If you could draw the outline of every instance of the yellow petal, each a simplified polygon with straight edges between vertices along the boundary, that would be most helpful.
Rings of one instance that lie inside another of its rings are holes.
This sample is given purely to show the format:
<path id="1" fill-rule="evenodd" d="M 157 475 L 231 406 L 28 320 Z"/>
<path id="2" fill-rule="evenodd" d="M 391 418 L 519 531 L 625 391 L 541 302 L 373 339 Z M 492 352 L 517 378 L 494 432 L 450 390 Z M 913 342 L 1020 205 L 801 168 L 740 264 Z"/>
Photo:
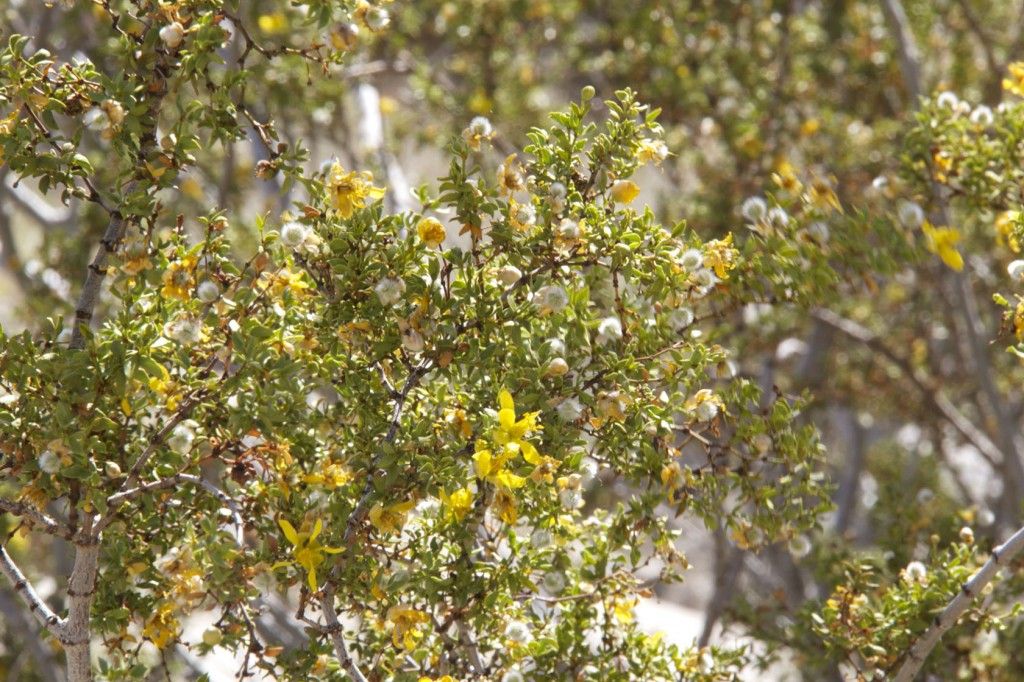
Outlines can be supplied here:
<path id="1" fill-rule="evenodd" d="M 522 455 L 527 462 L 534 465 L 540 465 L 542 458 L 536 448 L 529 442 L 524 441 L 520 443 Z"/>
<path id="2" fill-rule="evenodd" d="M 501 409 L 506 410 L 510 410 L 514 412 L 514 402 L 510 393 L 505 389 L 501 389 L 498 398 Z"/>
<path id="3" fill-rule="evenodd" d="M 283 518 L 279 520 L 279 524 L 285 536 L 292 545 L 297 546 L 300 544 L 298 534 L 290 522 Z"/>
<path id="4" fill-rule="evenodd" d="M 513 409 L 501 409 L 498 414 L 499 424 L 504 429 L 511 429 L 515 423 L 515 414 Z"/>
<path id="5" fill-rule="evenodd" d="M 948 247 L 946 248 L 940 249 L 940 257 L 947 266 L 956 271 L 962 271 L 964 264 L 963 256 L 954 248 Z"/>
<path id="6" fill-rule="evenodd" d="M 318 590 L 315 567 L 310 567 L 308 574 L 308 583 L 310 587 L 314 592 Z"/>
<path id="7" fill-rule="evenodd" d="M 490 450 L 482 450 L 474 454 L 473 458 L 475 471 L 478 477 L 483 478 L 489 475 L 491 471 L 492 457 Z"/>
<path id="8" fill-rule="evenodd" d="M 626 180 L 620 180 L 613 184 L 611 191 L 612 198 L 619 203 L 630 203 L 638 196 L 640 189 L 636 183 Z"/>
<path id="9" fill-rule="evenodd" d="M 308 539 L 307 544 L 311 544 L 322 531 L 322 520 L 318 518 L 315 523 L 313 530 Z"/>
<path id="10" fill-rule="evenodd" d="M 514 489 L 522 487 L 527 479 L 514 474 L 506 470 L 502 470 L 496 474 L 495 478 L 498 484 L 509 489 Z"/>

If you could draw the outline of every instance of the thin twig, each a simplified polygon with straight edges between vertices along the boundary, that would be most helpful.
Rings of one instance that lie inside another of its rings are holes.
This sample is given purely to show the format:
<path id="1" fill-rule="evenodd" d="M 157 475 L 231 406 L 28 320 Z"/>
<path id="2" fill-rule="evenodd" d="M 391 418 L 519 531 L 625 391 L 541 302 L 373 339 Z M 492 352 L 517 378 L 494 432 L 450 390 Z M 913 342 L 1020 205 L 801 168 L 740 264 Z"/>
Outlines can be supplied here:
<path id="1" fill-rule="evenodd" d="M 116 493 L 107 499 L 108 506 L 119 508 L 124 503 L 145 493 L 175 487 L 181 483 L 189 483 L 199 486 L 214 496 L 231 512 L 235 527 L 234 539 L 241 548 L 243 544 L 243 534 L 244 524 L 237 503 L 226 493 L 211 482 L 192 474 L 180 473 L 170 477 L 140 485 L 136 487 Z"/>
<path id="2" fill-rule="evenodd" d="M 32 505 L 0 497 L 0 511 L 23 517 L 31 522 L 34 526 L 38 526 L 45 533 L 56 536 L 68 541 L 72 541 L 73 535 L 71 528 L 63 524 L 46 514 L 39 511 Z"/>
<path id="3" fill-rule="evenodd" d="M 1019 528 L 1005 543 L 994 549 L 990 558 L 961 588 L 957 594 L 934 620 L 931 626 L 912 646 L 896 675 L 892 678 L 892 682 L 911 682 L 917 675 L 930 652 L 936 645 L 945 632 L 955 625 L 960 616 L 967 610 L 971 603 L 996 576 L 1002 568 L 1012 560 L 1024 547 L 1024 528 Z"/>
<path id="4" fill-rule="evenodd" d="M 7 577 L 19 599 L 25 604 L 36 619 L 52 634 L 59 637 L 62 632 L 64 621 L 60 618 L 47 606 L 31 583 L 20 570 L 4 546 L 0 543 L 0 571 Z"/>

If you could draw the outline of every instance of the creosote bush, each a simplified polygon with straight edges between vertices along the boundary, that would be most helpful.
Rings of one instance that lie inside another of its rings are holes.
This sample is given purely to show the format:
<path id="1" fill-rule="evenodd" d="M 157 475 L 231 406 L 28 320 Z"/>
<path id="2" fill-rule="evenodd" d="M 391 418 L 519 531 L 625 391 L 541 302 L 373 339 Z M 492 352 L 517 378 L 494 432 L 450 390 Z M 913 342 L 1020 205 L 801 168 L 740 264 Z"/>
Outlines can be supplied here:
<path id="1" fill-rule="evenodd" d="M 88 0 L 36 3 L 0 1 L 0 244 L 19 302 L 0 334 L 0 635 L 0 674 L 27 680 L 217 679 L 208 662 L 228 662 L 239 679 L 465 682 L 472 680 L 755 680 L 773 665 L 804 679 L 913 679 L 922 667 L 946 679 L 1018 679 L 1021 497 L 1024 485 L 1019 439 L 1024 321 L 1021 185 L 1024 71 L 1007 7 L 971 2 L 690 2 L 283 0 Z M 691 569 L 709 583 L 703 634 L 685 643 L 640 621 L 641 606 L 677 597 Z M 725 647 L 718 624 L 735 626 L 741 641 Z M 1000 485 L 979 486 L 971 467 Z"/>

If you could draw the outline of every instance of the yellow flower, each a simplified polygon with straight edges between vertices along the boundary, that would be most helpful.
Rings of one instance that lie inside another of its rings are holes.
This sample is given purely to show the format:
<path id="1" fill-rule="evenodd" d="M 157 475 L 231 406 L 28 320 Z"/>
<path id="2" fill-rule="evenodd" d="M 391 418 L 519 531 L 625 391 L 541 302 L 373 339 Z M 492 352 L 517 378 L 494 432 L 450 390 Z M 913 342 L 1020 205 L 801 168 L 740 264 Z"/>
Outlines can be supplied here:
<path id="1" fill-rule="evenodd" d="M 1010 78 L 1004 78 L 1002 82 L 1003 89 L 1013 94 L 1024 97 L 1024 62 L 1016 62 L 1011 64 L 1007 67 L 1009 72 Z"/>
<path id="2" fill-rule="evenodd" d="M 705 245 L 704 256 L 704 264 L 713 269 L 717 277 L 721 280 L 726 280 L 728 277 L 728 271 L 735 267 L 735 263 L 738 253 L 732 246 L 732 235 L 731 233 L 723 239 L 710 241 Z"/>
<path id="3" fill-rule="evenodd" d="M 303 277 L 302 271 L 292 271 L 286 267 L 275 272 L 266 271 L 261 274 L 257 282 L 261 289 L 268 292 L 275 298 L 280 298 L 286 290 L 296 297 L 303 295 L 310 287 Z"/>
<path id="4" fill-rule="evenodd" d="M 445 675 L 441 677 L 434 679 L 424 676 L 420 677 L 416 682 L 460 682 L 449 675 Z"/>
<path id="5" fill-rule="evenodd" d="M 1024 299 L 1017 304 L 1017 305 L 1013 313 L 1013 317 L 1012 321 L 1015 335 L 1018 341 L 1024 341 Z"/>
<path id="6" fill-rule="evenodd" d="M 427 217 L 420 220 L 417 225 L 417 232 L 419 237 L 428 247 L 433 248 L 439 247 L 446 237 L 446 230 L 442 223 L 436 219 L 431 217 Z"/>
<path id="7" fill-rule="evenodd" d="M 933 173 L 934 178 L 939 182 L 947 182 L 949 172 L 953 169 L 954 161 L 945 151 L 940 151 L 933 154 L 933 162 L 935 166 Z"/>
<path id="8" fill-rule="evenodd" d="M 270 34 L 278 34 L 287 30 L 288 26 L 288 17 L 282 12 L 275 12 L 277 13 L 263 15 L 259 16 L 257 23 L 261 31 Z"/>
<path id="9" fill-rule="evenodd" d="M 462 521 L 472 508 L 474 500 L 474 495 L 472 489 L 465 487 L 453 492 L 450 496 L 442 489 L 440 492 L 441 501 L 449 515 L 453 517 L 458 521 Z"/>
<path id="10" fill-rule="evenodd" d="M 963 258 L 955 246 L 961 239 L 961 233 L 954 228 L 946 227 L 935 227 L 926 220 L 921 226 L 926 238 L 926 248 L 931 252 L 937 255 L 947 266 L 956 271 L 962 271 L 964 264 Z"/>
<path id="11" fill-rule="evenodd" d="M 151 641 L 160 649 L 164 649 L 178 637 L 180 630 L 180 624 L 174 613 L 175 606 L 174 602 L 169 601 L 161 603 L 146 623 L 143 629 L 143 635 Z"/>
<path id="12" fill-rule="evenodd" d="M 316 570 L 326 559 L 325 554 L 336 554 L 342 552 L 343 548 L 336 548 L 321 546 L 317 539 L 322 530 L 322 520 L 317 519 L 311 532 L 297 532 L 290 522 L 284 519 L 280 519 L 279 524 L 286 538 L 292 546 L 293 560 L 278 562 L 271 569 L 276 570 L 281 567 L 297 564 L 307 572 L 308 584 L 314 592 L 318 590 Z"/>
<path id="13" fill-rule="evenodd" d="M 532 433 L 541 429 L 537 421 L 539 411 L 524 413 L 521 418 L 517 420 L 513 398 L 507 390 L 503 389 L 499 393 L 499 408 L 498 416 L 499 424 L 492 434 L 493 441 L 509 455 L 520 453 L 529 464 L 539 465 L 543 461 L 537 450 L 526 438 Z"/>
<path id="14" fill-rule="evenodd" d="M 633 610 L 638 602 L 638 598 L 618 597 L 614 599 L 612 606 L 612 612 L 614 616 L 620 623 L 627 624 L 634 620 L 634 615 Z"/>
<path id="15" fill-rule="evenodd" d="M 642 163 L 648 163 L 652 162 L 657 165 L 667 157 L 669 152 L 665 143 L 659 140 L 644 139 L 640 141 L 636 154 L 637 159 Z"/>
<path id="16" fill-rule="evenodd" d="M 384 507 L 379 502 L 370 510 L 368 517 L 372 525 L 381 533 L 395 533 L 400 531 L 405 524 L 409 512 L 415 504 L 411 499 Z"/>
<path id="17" fill-rule="evenodd" d="M 395 647 L 403 647 L 407 650 L 414 649 L 418 641 L 423 638 L 423 633 L 419 630 L 418 626 L 429 621 L 429 616 L 425 613 L 409 606 L 399 604 L 390 608 L 387 613 L 387 620 L 392 623 L 392 639 Z"/>
<path id="18" fill-rule="evenodd" d="M 355 210 L 364 208 L 367 199 L 375 200 L 383 197 L 385 190 L 372 185 L 373 177 L 369 172 L 346 171 L 339 163 L 335 162 L 331 167 L 326 180 L 326 187 L 334 207 L 342 218 L 350 218 Z"/>
<path id="19" fill-rule="evenodd" d="M 177 384 L 171 378 L 165 367 L 160 367 L 162 374 L 158 377 L 151 377 L 148 382 L 149 388 L 156 393 L 164 398 L 165 404 L 165 410 L 169 412 L 175 412 L 182 396 L 182 392 Z"/>
<path id="20" fill-rule="evenodd" d="M 797 176 L 795 169 L 791 163 L 786 159 L 782 159 L 776 165 L 776 172 L 771 176 L 776 185 L 781 189 L 791 194 L 797 194 L 802 191 L 803 185 Z"/>
<path id="21" fill-rule="evenodd" d="M 815 118 L 810 118 L 803 122 L 800 127 L 800 134 L 805 137 L 811 136 L 817 133 L 821 128 L 821 124 L 819 120 Z"/>
<path id="22" fill-rule="evenodd" d="M 630 203 L 639 195 L 640 189 L 636 183 L 628 180 L 619 180 L 614 183 L 610 190 L 610 194 L 615 202 L 626 204 Z"/>
<path id="23" fill-rule="evenodd" d="M 173 298 L 184 301 L 188 300 L 195 285 L 193 274 L 196 260 L 192 257 L 187 257 L 179 261 L 172 262 L 164 272 L 162 278 L 163 285 L 161 293 L 165 298 Z"/>
<path id="24" fill-rule="evenodd" d="M 319 471 L 306 474 L 303 478 L 304 482 L 311 485 L 320 485 L 327 489 L 334 489 L 343 486 L 350 481 L 352 477 L 350 472 L 341 464 L 334 462 L 330 462 Z"/>
<path id="25" fill-rule="evenodd" d="M 501 488 L 514 489 L 524 486 L 526 479 L 515 474 L 505 469 L 505 465 L 512 456 L 506 453 L 496 456 L 485 445 L 481 440 L 476 443 L 476 451 L 473 457 L 475 471 L 478 478 L 484 479 Z"/>
<path id="26" fill-rule="evenodd" d="M 1019 253 L 1021 249 L 1020 244 L 1014 234 L 1014 226 L 1016 222 L 1020 220 L 1021 215 L 1020 211 L 1011 210 L 1013 211 L 1003 211 L 996 217 L 995 224 L 999 244 L 1005 243 L 1014 253 Z"/>

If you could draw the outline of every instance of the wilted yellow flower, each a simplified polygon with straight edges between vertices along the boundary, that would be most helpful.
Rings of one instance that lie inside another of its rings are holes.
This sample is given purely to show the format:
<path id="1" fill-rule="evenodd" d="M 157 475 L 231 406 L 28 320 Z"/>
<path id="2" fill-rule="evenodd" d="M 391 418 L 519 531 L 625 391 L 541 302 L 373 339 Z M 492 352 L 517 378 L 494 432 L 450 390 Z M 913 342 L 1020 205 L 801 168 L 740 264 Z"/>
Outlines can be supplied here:
<path id="1" fill-rule="evenodd" d="M 358 42 L 359 27 L 353 23 L 342 23 L 335 26 L 330 32 L 329 36 L 331 44 L 336 50 L 343 51 L 347 51 L 353 49 Z"/>
<path id="2" fill-rule="evenodd" d="M 415 504 L 413 500 L 408 500 L 392 504 L 386 507 L 379 502 L 370 510 L 368 517 L 372 525 L 381 533 L 395 533 L 400 531 L 405 524 L 409 512 Z"/>
<path id="3" fill-rule="evenodd" d="M 509 155 L 499 167 L 497 175 L 499 190 L 502 196 L 507 196 L 515 192 L 520 191 L 525 189 L 525 177 L 523 169 L 517 158 L 517 155 L 514 153 Z"/>
<path id="4" fill-rule="evenodd" d="M 333 205 L 342 218 L 350 218 L 355 210 L 364 208 L 367 199 L 376 200 L 384 196 L 385 190 L 372 185 L 373 175 L 367 171 L 347 171 L 336 161 L 331 167 L 326 179 L 326 186 Z"/>
<path id="5" fill-rule="evenodd" d="M 736 250 L 732 245 L 732 234 L 730 233 L 725 238 L 708 242 L 705 246 L 704 253 L 704 264 L 713 269 L 717 277 L 721 280 L 726 280 L 728 276 L 728 271 L 734 268 L 738 254 Z"/>
<path id="6" fill-rule="evenodd" d="M 429 615 L 410 606 L 398 604 L 390 608 L 387 613 L 387 620 L 392 623 L 392 639 L 395 646 L 410 650 L 414 649 L 419 640 L 424 636 L 418 626 L 429 621 Z"/>
<path id="7" fill-rule="evenodd" d="M 0 120 L 0 135 L 10 135 L 15 128 L 18 118 L 19 109 L 15 108 L 9 115 L 1 119 Z M 0 164 L 4 163 L 4 153 L 2 148 L 0 148 Z"/>
<path id="8" fill-rule="evenodd" d="M 495 493 L 493 504 L 501 520 L 508 524 L 515 524 L 518 518 L 518 510 L 516 500 L 508 490 L 500 488 Z"/>
<path id="9" fill-rule="evenodd" d="M 458 408 L 446 408 L 444 412 L 444 419 L 462 438 L 467 439 L 472 436 L 473 431 L 467 415 L 464 409 Z"/>
<path id="10" fill-rule="evenodd" d="M 1016 338 L 1020 341 L 1024 341 L 1024 299 L 1017 304 L 1013 314 L 1013 325 Z"/>
<path id="11" fill-rule="evenodd" d="M 527 232 L 536 225 L 536 211 L 531 202 L 521 203 L 516 202 L 513 198 L 509 200 L 509 222 L 512 227 L 520 232 Z"/>
<path id="12" fill-rule="evenodd" d="M 639 195 L 640 189 L 636 183 L 628 180 L 618 180 L 610 187 L 610 194 L 615 202 L 626 204 L 630 203 Z"/>
<path id="13" fill-rule="evenodd" d="M 172 298 L 180 300 L 188 300 L 195 285 L 193 274 L 195 263 L 195 258 L 190 256 L 178 261 L 171 262 L 162 277 L 163 286 L 160 293 L 166 298 Z"/>
<path id="14" fill-rule="evenodd" d="M 1013 62 L 1007 68 L 1009 73 L 1009 77 L 1003 79 L 1002 86 L 1004 90 L 1018 96 L 1024 97 L 1024 62 Z"/>
<path id="15" fill-rule="evenodd" d="M 481 115 L 473 118 L 468 127 L 464 129 L 462 135 L 468 147 L 475 151 L 479 151 L 483 142 L 488 141 L 495 135 L 491 124 L 489 120 Z"/>
<path id="16" fill-rule="evenodd" d="M 446 237 L 446 230 L 443 224 L 435 218 L 429 217 L 425 217 L 420 220 L 417 225 L 417 233 L 419 237 L 428 247 L 433 248 L 439 247 Z"/>
<path id="17" fill-rule="evenodd" d="M 122 271 L 129 275 L 135 275 L 151 266 L 148 251 L 148 247 L 142 239 L 136 237 L 132 237 L 125 241 L 121 249 L 121 256 L 123 261 L 121 267 Z"/>
<path id="18" fill-rule="evenodd" d="M 683 406 L 685 410 L 694 414 L 699 421 L 710 421 L 716 416 L 723 405 L 721 398 L 709 389 L 700 389 L 692 396 L 685 401 Z"/>
<path id="19" fill-rule="evenodd" d="M 555 474 L 560 464 L 558 460 L 550 456 L 542 455 L 541 460 L 535 467 L 528 478 L 535 482 L 544 482 L 550 484 L 553 482 Z"/>
<path id="20" fill-rule="evenodd" d="M 174 614 L 175 604 L 169 600 L 161 603 L 147 621 L 143 629 L 143 635 L 160 649 L 164 649 L 177 638 L 180 632 L 180 623 Z"/>
<path id="21" fill-rule="evenodd" d="M 663 486 L 670 492 L 674 491 L 683 485 L 683 476 L 681 468 L 678 462 L 673 460 L 664 466 L 661 471 L 660 477 Z"/>
<path id="22" fill-rule="evenodd" d="M 371 327 L 368 321 L 353 321 L 339 325 L 338 332 L 338 337 L 342 342 L 352 344 L 358 344 L 366 341 L 371 331 Z"/>
<path id="23" fill-rule="evenodd" d="M 823 209 L 831 209 L 842 214 L 843 210 L 831 183 L 822 178 L 814 178 L 811 182 L 806 197 L 809 203 L 818 208 Z"/>
<path id="24" fill-rule="evenodd" d="M 272 570 L 296 564 L 302 567 L 307 573 L 308 584 L 315 593 L 318 589 L 316 570 L 326 559 L 325 554 L 336 554 L 342 552 L 343 548 L 336 548 L 321 546 L 317 539 L 323 528 L 322 520 L 317 519 L 311 532 L 297 532 L 290 522 L 284 519 L 280 519 L 279 524 L 286 538 L 292 546 L 292 560 L 279 562 L 273 565 Z"/>
<path id="25" fill-rule="evenodd" d="M 954 228 L 946 227 L 936 227 L 925 221 L 921 226 L 926 238 L 926 248 L 931 252 L 937 255 L 947 266 L 956 271 L 962 271 L 964 264 L 963 257 L 956 248 L 956 244 L 961 240 L 961 233 Z"/>

